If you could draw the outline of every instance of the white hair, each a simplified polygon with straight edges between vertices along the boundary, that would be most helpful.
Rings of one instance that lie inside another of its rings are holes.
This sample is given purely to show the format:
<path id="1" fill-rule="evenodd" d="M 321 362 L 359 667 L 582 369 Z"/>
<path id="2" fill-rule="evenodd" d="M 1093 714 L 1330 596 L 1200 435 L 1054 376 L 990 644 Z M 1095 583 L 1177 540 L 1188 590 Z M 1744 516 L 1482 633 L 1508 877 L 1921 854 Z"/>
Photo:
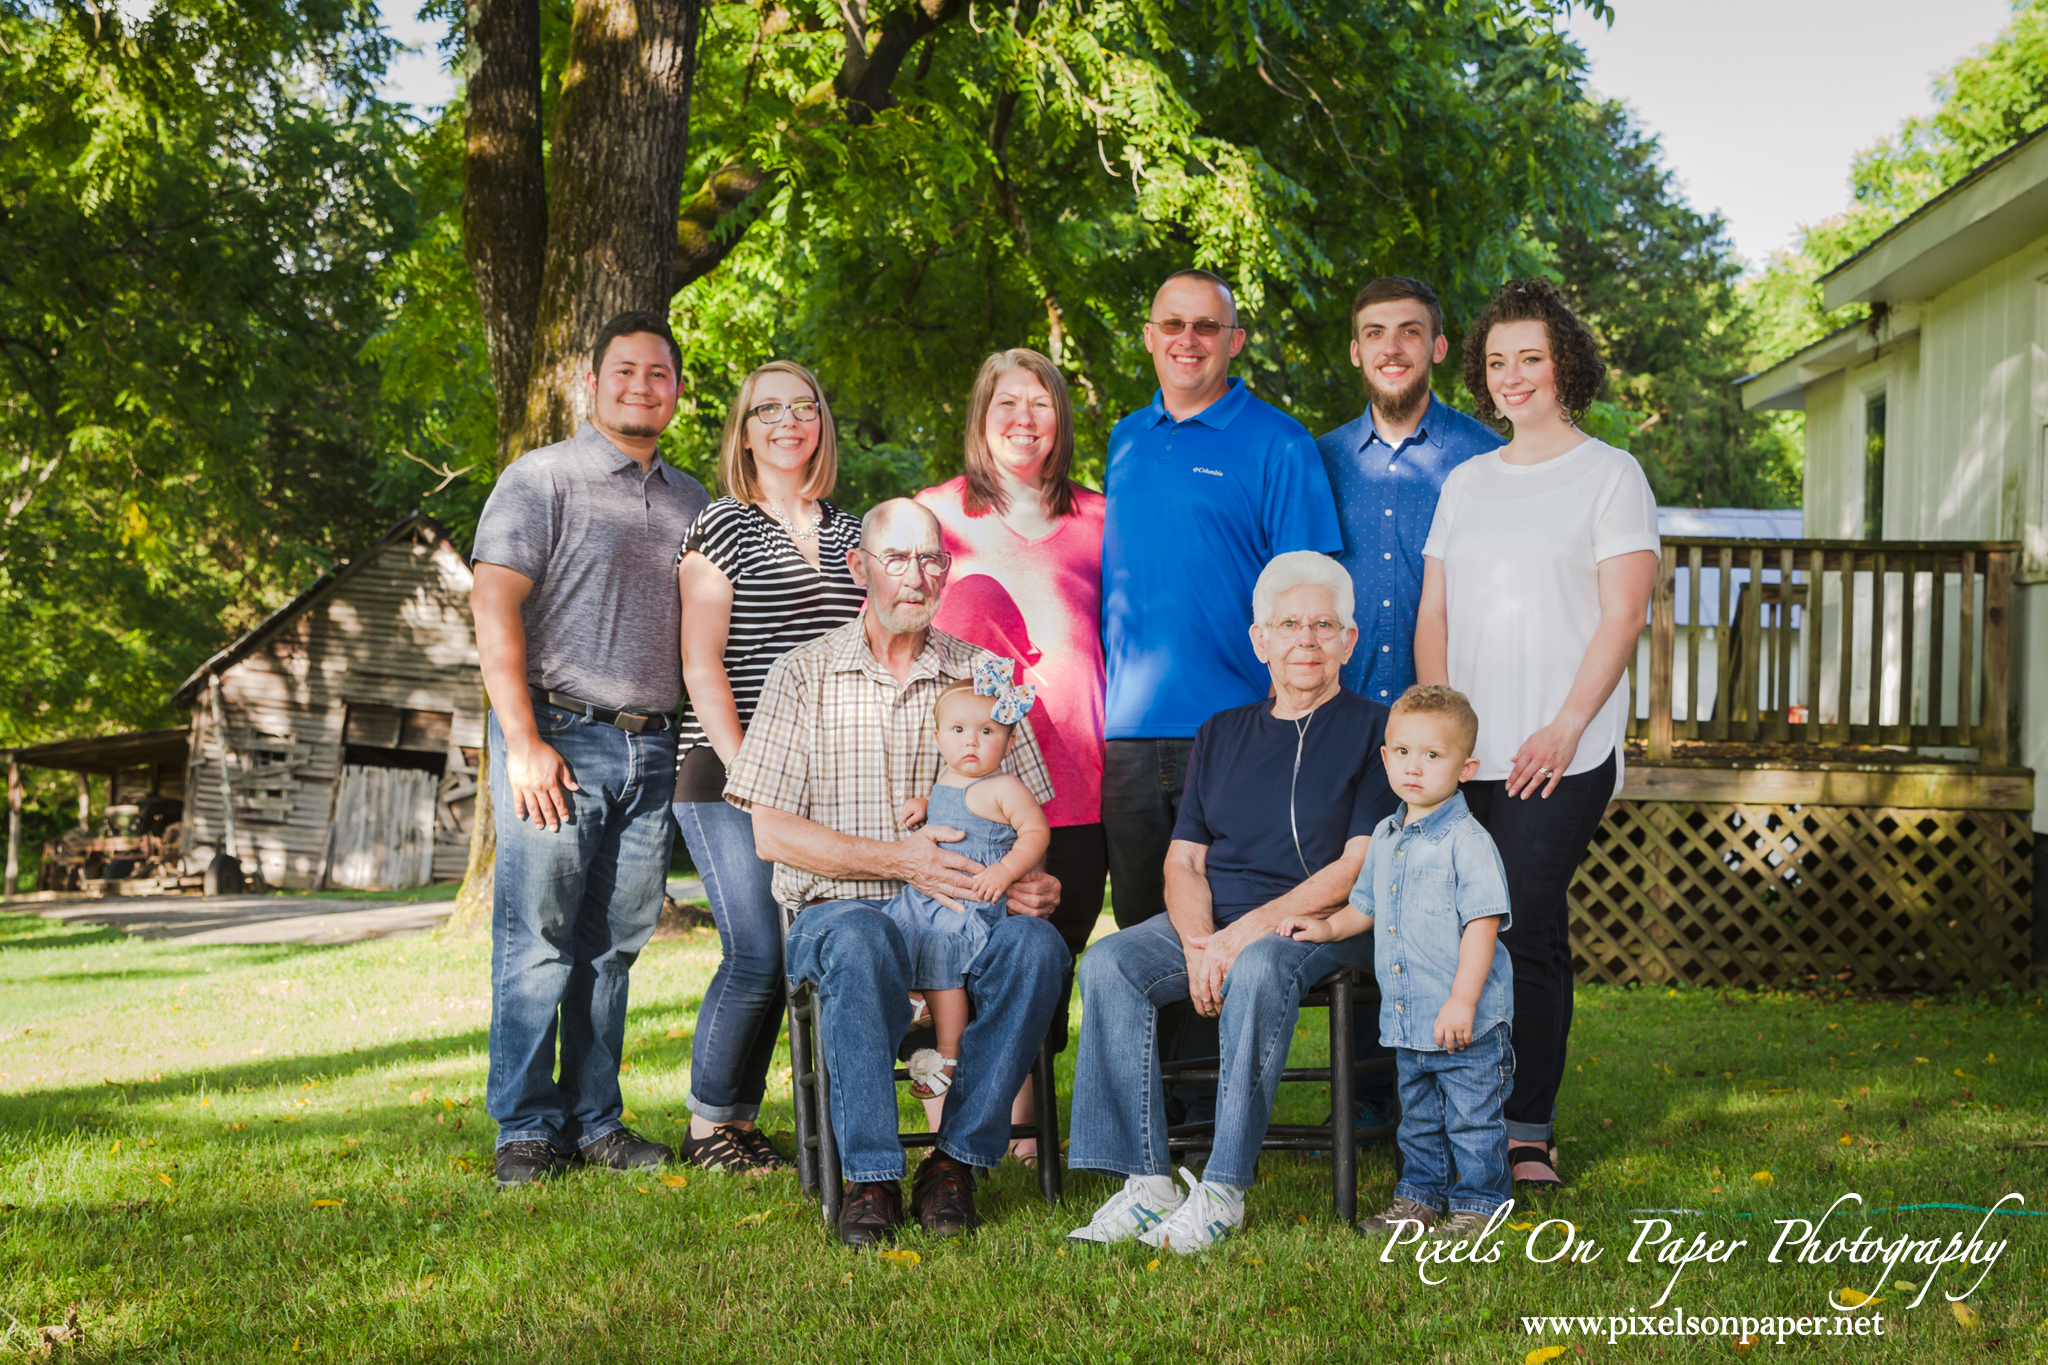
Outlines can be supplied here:
<path id="1" fill-rule="evenodd" d="M 1283 553 L 1275 557 L 1265 566 L 1254 587 L 1253 600 L 1254 624 L 1264 626 L 1273 612 L 1276 598 L 1290 589 L 1306 586 L 1323 588 L 1330 592 L 1340 625 L 1347 629 L 1355 627 L 1354 611 L 1355 601 L 1353 584 L 1348 572 L 1333 559 L 1322 553 L 1303 550 Z"/>

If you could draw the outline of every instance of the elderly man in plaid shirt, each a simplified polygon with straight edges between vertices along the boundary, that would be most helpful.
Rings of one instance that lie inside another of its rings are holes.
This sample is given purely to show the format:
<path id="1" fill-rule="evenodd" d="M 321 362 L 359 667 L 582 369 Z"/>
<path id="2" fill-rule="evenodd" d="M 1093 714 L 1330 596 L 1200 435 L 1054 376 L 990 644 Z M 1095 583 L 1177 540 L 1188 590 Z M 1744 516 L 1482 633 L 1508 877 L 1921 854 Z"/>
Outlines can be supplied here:
<path id="1" fill-rule="evenodd" d="M 896 815 L 906 798 L 927 796 L 940 768 L 933 717 L 937 695 L 990 654 L 931 626 L 950 564 L 936 519 L 916 502 L 895 499 L 871 510 L 848 562 L 869 597 L 862 617 L 786 654 L 773 667 L 725 787 L 725 799 L 752 813 L 758 854 L 773 863 L 777 901 L 799 910 L 785 946 L 788 979 L 815 983 L 829 1023 L 818 1035 L 829 1073 L 831 1116 L 847 1184 L 836 1234 L 850 1246 L 887 1239 L 904 1220 L 893 1073 L 897 1047 L 910 1023 L 911 958 L 883 906 L 906 882 L 937 897 L 965 901 L 978 864 L 942 846 L 961 831 L 930 826 L 909 835 L 897 828 Z M 948 1092 L 937 1144 L 915 1175 L 912 1207 L 926 1232 L 951 1237 L 974 1227 L 973 1168 L 999 1164 L 1010 1132 L 1010 1107 L 1045 1036 L 1070 959 L 1059 935 L 1045 919 L 1058 902 L 1059 884 L 1040 869 L 1012 885 L 1007 916 L 972 965 L 966 980 L 976 1015 L 962 1039 L 956 1082 Z M 1045 803 L 1053 790 L 1029 724 L 1019 727 L 1003 766 Z"/>

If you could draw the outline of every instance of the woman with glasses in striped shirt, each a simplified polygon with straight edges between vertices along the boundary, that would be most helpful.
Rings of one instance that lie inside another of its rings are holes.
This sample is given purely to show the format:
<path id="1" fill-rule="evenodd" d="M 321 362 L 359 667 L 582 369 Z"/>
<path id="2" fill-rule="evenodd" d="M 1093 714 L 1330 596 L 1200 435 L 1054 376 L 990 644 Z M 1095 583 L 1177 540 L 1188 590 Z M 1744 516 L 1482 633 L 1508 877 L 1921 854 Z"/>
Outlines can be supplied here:
<path id="1" fill-rule="evenodd" d="M 836 435 L 828 405 L 813 374 L 791 361 L 773 361 L 746 377 L 727 417 L 718 462 L 723 495 L 698 516 L 679 561 L 682 668 L 687 698 L 679 732 L 674 815 L 706 890 L 724 954 L 699 1008 L 692 1047 L 689 1133 L 677 1146 L 682 1160 L 708 1168 L 751 1174 L 788 1165 L 755 1126 L 785 1005 L 781 919 L 770 885 L 773 866 L 756 856 L 751 815 L 723 801 L 726 773 L 755 710 L 769 667 L 783 654 L 857 617 L 865 596 L 848 569 L 848 554 L 859 545 L 860 521 L 827 501 L 837 479 Z"/>

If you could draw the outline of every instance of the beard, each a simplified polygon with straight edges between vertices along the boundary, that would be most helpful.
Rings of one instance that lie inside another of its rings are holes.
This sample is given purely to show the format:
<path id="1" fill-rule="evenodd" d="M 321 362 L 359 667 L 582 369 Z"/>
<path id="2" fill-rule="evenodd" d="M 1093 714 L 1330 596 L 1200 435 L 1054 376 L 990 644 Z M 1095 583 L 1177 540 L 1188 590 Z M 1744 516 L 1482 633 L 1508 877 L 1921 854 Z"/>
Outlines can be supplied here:
<path id="1" fill-rule="evenodd" d="M 927 629 L 935 613 L 936 602 L 928 596 L 924 601 L 914 602 L 899 600 L 885 607 L 871 597 L 870 607 L 879 623 L 890 633 L 896 635 L 908 635 Z"/>
<path id="2" fill-rule="evenodd" d="M 1372 369 L 1368 368 L 1363 372 L 1365 385 L 1371 406 L 1393 422 L 1405 422 L 1419 413 L 1427 402 L 1429 395 L 1429 370 L 1425 367 L 1417 367 L 1415 375 L 1403 389 L 1389 390 L 1380 386 Z"/>
<path id="3" fill-rule="evenodd" d="M 621 414 L 619 419 L 609 423 L 613 430 L 621 435 L 633 438 L 647 438 L 658 437 L 665 429 L 666 424 L 658 425 L 636 417 L 628 417 Z"/>

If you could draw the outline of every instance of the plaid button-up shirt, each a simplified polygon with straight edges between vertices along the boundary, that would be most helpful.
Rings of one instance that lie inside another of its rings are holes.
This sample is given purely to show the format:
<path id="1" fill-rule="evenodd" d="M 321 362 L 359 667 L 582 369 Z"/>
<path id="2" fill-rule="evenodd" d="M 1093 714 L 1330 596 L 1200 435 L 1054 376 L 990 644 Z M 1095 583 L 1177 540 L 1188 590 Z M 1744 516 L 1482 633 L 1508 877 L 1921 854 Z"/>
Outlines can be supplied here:
<path id="1" fill-rule="evenodd" d="M 725 799 L 743 810 L 761 804 L 797 815 L 847 835 L 890 843 L 905 837 L 895 817 L 905 799 L 928 796 L 941 768 L 933 720 L 935 701 L 948 684 L 970 679 L 975 662 L 992 654 L 933 627 L 903 685 L 874 658 L 864 635 L 864 616 L 788 652 L 772 666 L 724 790 Z M 772 877 L 777 902 L 794 909 L 813 899 L 888 899 L 903 887 L 893 880 L 827 877 L 779 862 Z M 1028 719 L 1016 731 L 1000 771 L 1018 776 L 1041 804 L 1051 800 L 1053 788 Z"/>

